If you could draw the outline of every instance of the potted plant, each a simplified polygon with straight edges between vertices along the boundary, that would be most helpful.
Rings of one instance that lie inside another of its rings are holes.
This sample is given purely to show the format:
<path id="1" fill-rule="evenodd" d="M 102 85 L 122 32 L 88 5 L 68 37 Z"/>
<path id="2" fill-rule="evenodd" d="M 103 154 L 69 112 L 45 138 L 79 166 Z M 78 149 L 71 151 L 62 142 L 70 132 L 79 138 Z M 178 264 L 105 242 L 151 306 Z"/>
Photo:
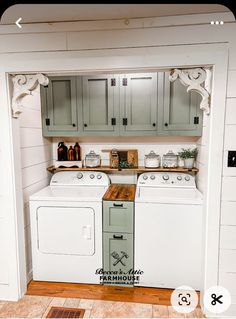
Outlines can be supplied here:
<path id="1" fill-rule="evenodd" d="M 193 168 L 194 164 L 194 162 L 196 159 L 198 154 L 198 150 L 197 148 L 191 149 L 190 148 L 186 149 L 182 148 L 182 151 L 177 154 L 184 160 L 184 167 L 187 168 Z"/>

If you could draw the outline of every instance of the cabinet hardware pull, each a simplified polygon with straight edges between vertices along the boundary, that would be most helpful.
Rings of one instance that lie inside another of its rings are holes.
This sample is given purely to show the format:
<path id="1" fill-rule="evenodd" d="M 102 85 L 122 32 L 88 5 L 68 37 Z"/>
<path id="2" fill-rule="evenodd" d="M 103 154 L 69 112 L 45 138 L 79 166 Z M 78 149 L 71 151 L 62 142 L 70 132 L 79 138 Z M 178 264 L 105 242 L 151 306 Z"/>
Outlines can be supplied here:
<path id="1" fill-rule="evenodd" d="M 50 119 L 48 118 L 45 119 L 46 126 L 50 126 Z"/>
<path id="2" fill-rule="evenodd" d="M 155 127 L 156 125 L 156 123 L 153 123 L 152 126 Z"/>
<path id="3" fill-rule="evenodd" d="M 116 80 L 117 79 L 113 78 L 111 80 L 111 86 L 116 86 Z"/>
<path id="4" fill-rule="evenodd" d="M 168 123 L 163 124 L 167 127 L 168 125 Z"/>
<path id="5" fill-rule="evenodd" d="M 127 126 L 128 121 L 127 118 L 123 118 L 123 125 L 126 126 Z"/>
<path id="6" fill-rule="evenodd" d="M 74 127 L 76 127 L 76 124 L 74 123 L 71 125 Z"/>
<path id="7" fill-rule="evenodd" d="M 85 122 L 84 127 L 87 127 L 87 124 Z"/>
<path id="8" fill-rule="evenodd" d="M 121 204 L 113 203 L 113 206 L 116 207 L 123 207 L 123 204 Z"/>
<path id="9" fill-rule="evenodd" d="M 116 118 L 111 118 L 111 125 L 116 125 Z"/>
<path id="10" fill-rule="evenodd" d="M 123 239 L 123 235 L 113 235 L 113 238 L 116 239 Z"/>
<path id="11" fill-rule="evenodd" d="M 123 78 L 122 83 L 123 86 L 127 86 L 127 78 Z"/>
<path id="12" fill-rule="evenodd" d="M 194 117 L 194 124 L 199 124 L 199 117 Z"/>

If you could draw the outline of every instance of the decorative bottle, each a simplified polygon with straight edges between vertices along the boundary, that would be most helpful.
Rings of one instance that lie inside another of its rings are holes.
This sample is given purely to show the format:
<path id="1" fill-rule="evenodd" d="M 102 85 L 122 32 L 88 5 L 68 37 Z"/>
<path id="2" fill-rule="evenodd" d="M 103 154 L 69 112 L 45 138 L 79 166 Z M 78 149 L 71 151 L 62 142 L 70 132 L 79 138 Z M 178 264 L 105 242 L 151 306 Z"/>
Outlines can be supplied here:
<path id="1" fill-rule="evenodd" d="M 64 142 L 59 142 L 58 145 L 57 153 L 58 157 L 58 161 L 67 161 L 67 155 L 68 149 L 64 144 Z"/>
<path id="2" fill-rule="evenodd" d="M 75 161 L 81 161 L 81 157 L 80 150 L 81 149 L 79 144 L 78 143 L 77 141 L 74 146 L 74 149 Z"/>
<path id="3" fill-rule="evenodd" d="M 72 146 L 71 145 L 68 151 L 68 161 L 74 161 L 74 150 Z"/>

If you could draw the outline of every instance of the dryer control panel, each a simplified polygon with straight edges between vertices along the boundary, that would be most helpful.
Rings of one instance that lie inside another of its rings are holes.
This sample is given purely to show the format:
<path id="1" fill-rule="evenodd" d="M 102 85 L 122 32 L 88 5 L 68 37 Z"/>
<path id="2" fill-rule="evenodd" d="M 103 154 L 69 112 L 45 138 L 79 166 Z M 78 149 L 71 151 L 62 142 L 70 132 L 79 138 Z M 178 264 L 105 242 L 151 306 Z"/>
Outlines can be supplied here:
<path id="1" fill-rule="evenodd" d="M 138 184 L 137 186 L 147 187 L 151 186 L 152 187 L 181 187 L 196 188 L 195 176 L 192 175 L 187 173 L 167 172 L 148 172 L 140 175 L 138 179 Z"/>
<path id="2" fill-rule="evenodd" d="M 64 171 L 62 172 L 58 172 L 54 174 L 51 180 L 50 185 L 51 186 L 77 186 L 75 185 L 82 186 L 107 186 L 110 184 L 110 180 L 107 174 L 103 172 L 91 171 Z"/>

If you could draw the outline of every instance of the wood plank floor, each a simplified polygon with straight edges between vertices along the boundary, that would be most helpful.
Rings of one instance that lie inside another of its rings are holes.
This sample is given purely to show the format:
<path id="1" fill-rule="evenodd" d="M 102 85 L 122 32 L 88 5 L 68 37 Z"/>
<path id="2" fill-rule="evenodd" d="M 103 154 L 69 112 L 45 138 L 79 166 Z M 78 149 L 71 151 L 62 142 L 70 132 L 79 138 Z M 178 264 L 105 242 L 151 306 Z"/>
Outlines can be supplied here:
<path id="1" fill-rule="evenodd" d="M 75 298 L 101 300 L 114 301 L 128 302 L 143 303 L 159 305 L 163 305 L 170 306 L 170 297 L 173 290 L 169 289 L 150 288 L 142 287 L 128 287 L 108 286 L 89 284 L 65 283 L 57 282 L 53 282 L 31 281 L 28 286 L 27 295 L 49 296 L 53 297 Z"/>

